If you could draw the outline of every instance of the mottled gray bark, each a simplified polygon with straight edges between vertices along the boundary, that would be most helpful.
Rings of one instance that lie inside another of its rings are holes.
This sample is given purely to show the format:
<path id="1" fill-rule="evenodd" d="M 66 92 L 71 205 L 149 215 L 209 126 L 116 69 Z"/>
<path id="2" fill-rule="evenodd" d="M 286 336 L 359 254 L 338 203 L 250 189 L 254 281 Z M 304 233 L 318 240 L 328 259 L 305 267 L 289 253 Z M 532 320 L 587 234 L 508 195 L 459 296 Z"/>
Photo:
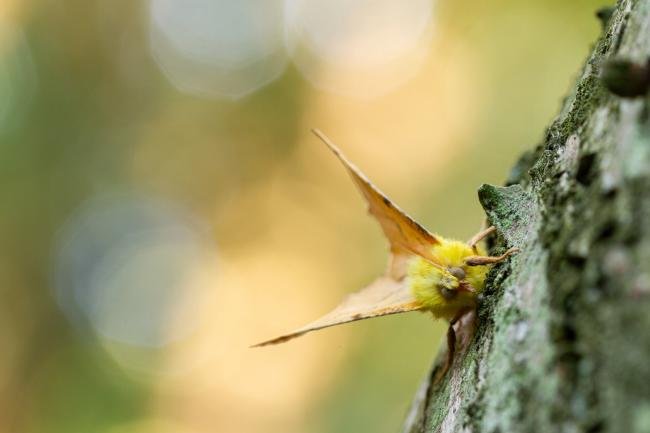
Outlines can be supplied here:
<path id="1" fill-rule="evenodd" d="M 650 0 L 621 0 L 555 121 L 546 132 L 542 144 L 522 158 L 514 168 L 505 187 L 483 185 L 478 194 L 491 222 L 501 233 L 494 250 L 517 245 L 523 252 L 493 270 L 478 315 L 478 332 L 442 382 L 434 386 L 427 379 L 415 399 L 404 426 L 404 432 L 650 432 L 650 121 L 648 96 L 629 100 L 612 95 L 602 86 L 599 77 L 603 60 L 621 56 L 644 63 L 650 54 Z"/>

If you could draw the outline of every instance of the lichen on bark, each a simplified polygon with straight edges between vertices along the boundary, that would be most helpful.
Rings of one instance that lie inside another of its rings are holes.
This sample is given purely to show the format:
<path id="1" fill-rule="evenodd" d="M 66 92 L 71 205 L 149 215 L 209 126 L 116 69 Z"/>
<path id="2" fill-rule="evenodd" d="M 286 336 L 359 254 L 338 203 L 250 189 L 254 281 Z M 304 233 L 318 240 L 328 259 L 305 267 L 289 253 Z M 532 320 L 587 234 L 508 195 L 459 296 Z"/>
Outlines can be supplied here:
<path id="1" fill-rule="evenodd" d="M 478 311 L 478 330 L 465 351 L 457 356 L 453 367 L 439 384 L 431 385 L 443 353 L 415 398 L 404 425 L 404 432 L 650 432 L 650 98 L 623 99 L 607 93 L 599 81 L 600 68 L 605 60 L 619 56 L 644 63 L 650 54 L 650 0 L 620 0 L 560 111 L 537 148 L 524 155 L 514 167 L 504 187 L 485 185 L 479 189 L 479 198 L 490 220 L 500 231 L 494 250 L 515 246 L 523 251 L 490 273 L 484 299 Z"/>

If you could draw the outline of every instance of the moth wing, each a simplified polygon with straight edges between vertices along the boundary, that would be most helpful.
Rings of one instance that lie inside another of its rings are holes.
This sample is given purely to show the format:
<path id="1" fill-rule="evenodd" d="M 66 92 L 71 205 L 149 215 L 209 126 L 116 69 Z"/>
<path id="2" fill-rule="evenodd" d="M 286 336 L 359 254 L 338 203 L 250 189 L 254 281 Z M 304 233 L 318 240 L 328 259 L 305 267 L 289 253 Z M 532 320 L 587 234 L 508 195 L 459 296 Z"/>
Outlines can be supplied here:
<path id="1" fill-rule="evenodd" d="M 313 133 L 327 145 L 343 164 L 368 203 L 369 213 L 374 216 L 379 223 L 390 244 L 392 257 L 388 272 L 394 278 L 399 279 L 404 276 L 404 266 L 405 256 L 416 254 L 434 263 L 436 262 L 430 247 L 440 242 L 437 238 L 409 216 L 376 187 L 368 179 L 354 164 L 350 162 L 335 144 L 319 130 L 313 129 Z"/>
<path id="2" fill-rule="evenodd" d="M 410 289 L 404 281 L 397 281 L 388 277 L 380 277 L 368 286 L 361 290 L 346 297 L 335 309 L 318 319 L 294 331 L 257 344 L 251 347 L 257 347 L 281 343 L 303 335 L 309 332 L 349 322 L 376 317 L 418 310 L 422 308 L 411 293 Z"/>

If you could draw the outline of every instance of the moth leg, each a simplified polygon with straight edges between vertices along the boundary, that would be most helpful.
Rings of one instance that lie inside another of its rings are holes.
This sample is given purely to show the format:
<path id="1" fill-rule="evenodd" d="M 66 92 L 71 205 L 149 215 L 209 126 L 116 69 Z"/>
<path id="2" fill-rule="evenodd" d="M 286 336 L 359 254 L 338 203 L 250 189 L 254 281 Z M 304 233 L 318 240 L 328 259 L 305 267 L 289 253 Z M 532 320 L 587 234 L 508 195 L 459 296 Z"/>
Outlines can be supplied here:
<path id="1" fill-rule="evenodd" d="M 495 231 L 496 231 L 496 227 L 494 226 L 490 226 L 489 228 L 483 229 L 472 237 L 467 243 L 473 249 L 474 253 L 478 254 L 477 247 L 476 249 L 477 244 L 489 235 Z"/>
<path id="2" fill-rule="evenodd" d="M 454 327 L 465 315 L 473 311 L 470 309 L 463 309 L 451 320 L 447 332 L 447 354 L 445 363 L 442 370 L 438 373 L 436 378 L 434 382 L 434 385 L 438 383 L 447 373 L 453 364 L 455 357 L 457 338 L 457 334 Z"/>
<path id="3" fill-rule="evenodd" d="M 442 375 L 444 376 L 453 364 L 456 348 L 456 333 L 454 329 L 454 324 L 457 319 L 453 319 L 448 328 L 447 335 L 447 350 L 448 348 L 446 360 Z"/>
<path id="4" fill-rule="evenodd" d="M 444 365 L 441 370 L 438 371 L 432 383 L 435 386 L 444 378 L 451 367 L 453 363 L 455 353 L 456 339 L 456 334 L 451 321 L 447 331 L 447 352 L 446 359 Z"/>
<path id="5" fill-rule="evenodd" d="M 519 252 L 521 249 L 514 247 L 507 250 L 506 252 L 499 256 L 469 256 L 464 259 L 465 264 L 468 266 L 480 266 L 498 263 L 504 260 L 510 256 Z"/>

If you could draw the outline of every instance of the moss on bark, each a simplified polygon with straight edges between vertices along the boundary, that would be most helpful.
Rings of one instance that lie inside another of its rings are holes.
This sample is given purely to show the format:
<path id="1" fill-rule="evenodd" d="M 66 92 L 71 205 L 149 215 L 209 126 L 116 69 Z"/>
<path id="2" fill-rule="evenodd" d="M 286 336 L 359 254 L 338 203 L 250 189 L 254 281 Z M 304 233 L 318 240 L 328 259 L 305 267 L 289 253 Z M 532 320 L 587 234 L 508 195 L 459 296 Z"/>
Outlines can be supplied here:
<path id="1" fill-rule="evenodd" d="M 433 387 L 429 377 L 423 384 L 404 425 L 404 432 L 650 432 L 650 107 L 650 98 L 622 99 L 608 93 L 599 82 L 600 65 L 609 58 L 620 56 L 644 63 L 650 54 L 650 0 L 620 0 L 569 96 L 538 147 L 520 158 L 503 188 L 484 184 L 478 195 L 491 223 L 497 226 L 502 237 L 496 241 L 495 250 L 517 245 L 523 252 L 491 271 L 484 299 L 478 313 L 478 332 L 442 382 Z M 433 366 L 432 377 L 439 366 L 440 362 Z"/>

